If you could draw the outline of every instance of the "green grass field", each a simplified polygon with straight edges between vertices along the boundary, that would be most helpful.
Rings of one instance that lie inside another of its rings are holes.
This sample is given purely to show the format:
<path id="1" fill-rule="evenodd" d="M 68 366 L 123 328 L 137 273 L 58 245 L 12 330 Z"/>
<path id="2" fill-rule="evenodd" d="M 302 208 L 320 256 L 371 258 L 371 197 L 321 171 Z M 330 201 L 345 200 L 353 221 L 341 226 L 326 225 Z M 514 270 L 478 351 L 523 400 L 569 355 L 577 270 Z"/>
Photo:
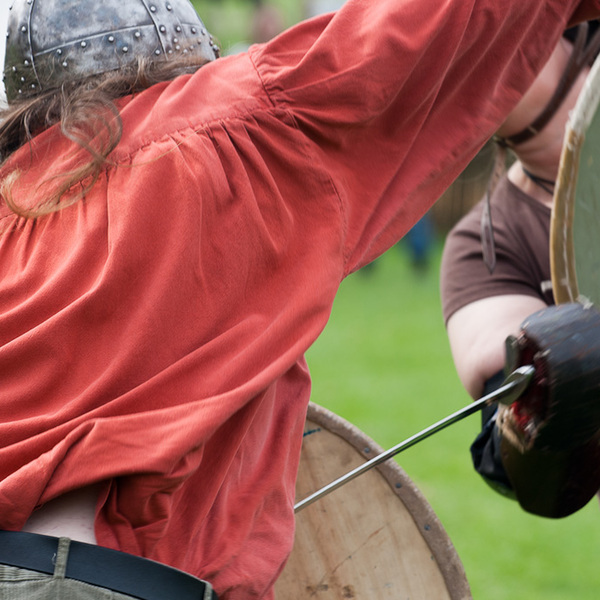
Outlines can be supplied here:
<path id="1" fill-rule="evenodd" d="M 385 448 L 390 447 L 470 402 L 455 373 L 441 316 L 438 282 L 440 247 L 436 249 L 429 273 L 413 273 L 402 243 L 378 260 L 373 270 L 352 275 L 342 285 L 327 328 L 307 356 L 313 377 L 313 401 L 329 408 L 355 425 Z M 577 514 L 562 520 L 547 520 L 524 513 L 517 504 L 494 493 L 472 469 L 468 448 L 479 427 L 479 415 L 473 415 L 398 455 L 397 460 L 431 504 L 455 546 L 464 566 L 475 600 L 595 600 L 599 597 L 600 575 L 596 561 L 600 555 L 600 511 L 596 499 Z"/>
<path id="2" fill-rule="evenodd" d="M 441 316 L 438 282 L 439 246 L 427 274 L 414 274 L 401 244 L 387 253 L 370 272 L 354 274 L 343 283 L 326 330 L 307 355 L 313 378 L 313 400 L 350 421 L 386 449 L 471 402 L 455 374 Z M 454 544 L 466 570 L 475 600 L 596 600 L 600 595 L 600 571 L 596 562 L 600 556 L 600 511 L 596 499 L 576 515 L 555 522 L 526 514 L 515 503 L 496 494 L 472 470 L 468 448 L 479 427 L 479 415 L 474 415 L 397 456 L 397 460 L 432 505 Z M 251 10 L 250 0 L 194 0 L 194 5 L 225 51 L 236 43 L 248 39 Z M 282 9 L 288 26 L 302 17 L 302 0 L 272 0 Z"/>

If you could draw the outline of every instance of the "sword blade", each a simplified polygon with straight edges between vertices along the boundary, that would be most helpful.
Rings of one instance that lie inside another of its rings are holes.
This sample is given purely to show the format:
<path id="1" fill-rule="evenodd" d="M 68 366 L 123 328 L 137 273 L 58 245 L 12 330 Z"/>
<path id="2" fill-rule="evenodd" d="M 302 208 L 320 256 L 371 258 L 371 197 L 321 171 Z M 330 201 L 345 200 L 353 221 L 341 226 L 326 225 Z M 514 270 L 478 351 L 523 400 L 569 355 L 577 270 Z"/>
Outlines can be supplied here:
<path id="1" fill-rule="evenodd" d="M 534 374 L 534 367 L 527 365 L 518 368 L 509 375 L 501 387 L 419 432 L 352 470 L 295 504 L 294 509 L 296 513 L 354 479 L 367 471 L 447 427 L 477 412 L 487 405 L 497 402 L 507 405 L 511 404 L 522 394 L 529 384 Z"/>

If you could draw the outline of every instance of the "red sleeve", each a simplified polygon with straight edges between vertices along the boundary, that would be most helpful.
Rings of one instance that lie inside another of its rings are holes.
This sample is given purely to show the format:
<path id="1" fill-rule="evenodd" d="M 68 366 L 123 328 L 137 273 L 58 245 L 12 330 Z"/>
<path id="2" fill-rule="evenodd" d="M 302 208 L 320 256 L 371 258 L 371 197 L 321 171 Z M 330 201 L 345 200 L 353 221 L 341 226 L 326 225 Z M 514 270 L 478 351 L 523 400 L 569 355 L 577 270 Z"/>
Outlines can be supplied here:
<path id="1" fill-rule="evenodd" d="M 314 161 L 326 165 L 345 211 L 346 226 L 345 239 L 346 273 L 381 254 L 412 226 L 468 163 L 517 102 L 542 67 L 576 8 L 600 14 L 599 0 L 582 4 L 577 0 L 349 0 L 338 13 L 313 20 L 282 35 L 269 44 L 254 49 L 253 58 L 268 94 L 274 103 L 290 108 L 297 123 L 313 144 Z"/>
<path id="2" fill-rule="evenodd" d="M 598 18 L 598 2 L 593 0 L 591 1 L 583 1 L 574 14 L 571 19 L 570 24 L 571 25 Z"/>

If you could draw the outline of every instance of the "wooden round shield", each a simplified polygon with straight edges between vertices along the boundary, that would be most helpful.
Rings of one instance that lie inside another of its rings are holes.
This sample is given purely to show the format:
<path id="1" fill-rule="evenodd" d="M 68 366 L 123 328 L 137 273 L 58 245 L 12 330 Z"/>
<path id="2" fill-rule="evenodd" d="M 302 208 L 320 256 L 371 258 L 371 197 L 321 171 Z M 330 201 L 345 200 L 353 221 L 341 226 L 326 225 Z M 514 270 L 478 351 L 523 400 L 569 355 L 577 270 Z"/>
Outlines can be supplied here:
<path id="1" fill-rule="evenodd" d="M 451 542 L 429 504 L 395 461 L 391 459 L 372 469 L 300 511 L 296 514 L 296 536 L 293 552 L 275 588 L 277 600 L 303 600 L 310 597 L 319 600 L 357 599 L 468 600 L 471 596 L 463 567 Z M 320 406 L 310 404 L 306 423 L 296 493 L 297 502 L 380 453 L 382 449 L 350 423 Z"/>
<path id="2" fill-rule="evenodd" d="M 596 60 L 590 72 L 567 125 L 552 212 L 550 240 L 550 256 L 553 290 L 556 303 L 580 301 L 585 302 L 590 301 L 600 307 L 600 246 L 599 242 L 600 222 L 600 115 L 597 109 L 600 101 L 600 59 Z"/>

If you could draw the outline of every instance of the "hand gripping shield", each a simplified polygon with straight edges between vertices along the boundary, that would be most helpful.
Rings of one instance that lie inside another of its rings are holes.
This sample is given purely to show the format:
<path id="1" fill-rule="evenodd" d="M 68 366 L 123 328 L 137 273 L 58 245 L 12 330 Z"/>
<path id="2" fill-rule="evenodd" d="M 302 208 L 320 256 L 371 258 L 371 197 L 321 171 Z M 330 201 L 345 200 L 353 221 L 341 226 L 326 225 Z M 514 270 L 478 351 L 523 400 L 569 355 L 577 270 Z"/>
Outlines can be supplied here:
<path id="1" fill-rule="evenodd" d="M 218 57 L 219 51 L 189 0 L 14 0 L 9 10 L 4 78 L 8 102 L 33 96 L 44 90 L 56 87 L 65 82 L 79 80 L 86 77 L 120 69 L 143 57 L 152 60 L 166 60 L 191 53 L 210 62 Z"/>

